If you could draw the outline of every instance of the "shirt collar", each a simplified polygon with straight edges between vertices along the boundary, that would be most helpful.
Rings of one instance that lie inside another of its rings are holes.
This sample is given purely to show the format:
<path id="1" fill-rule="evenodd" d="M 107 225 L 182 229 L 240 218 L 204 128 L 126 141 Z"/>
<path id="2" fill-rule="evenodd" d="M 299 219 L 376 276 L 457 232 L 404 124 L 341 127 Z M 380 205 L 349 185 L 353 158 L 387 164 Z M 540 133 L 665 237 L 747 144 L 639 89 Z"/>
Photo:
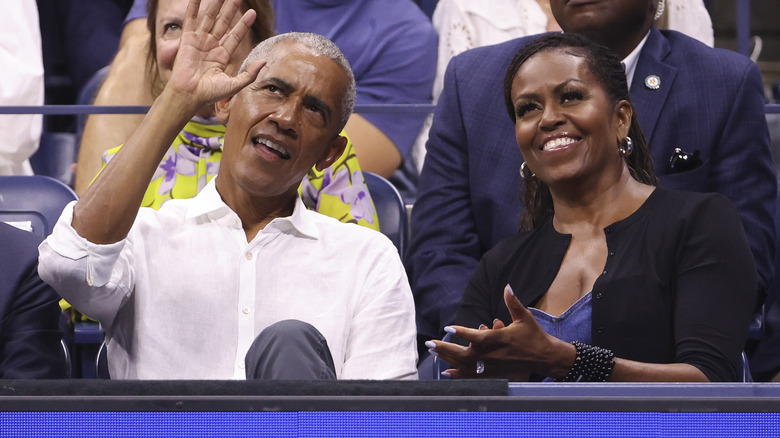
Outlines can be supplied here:
<path id="1" fill-rule="evenodd" d="M 638 63 L 638 59 L 642 49 L 646 42 L 650 34 L 650 30 L 630 54 L 623 59 L 622 63 L 625 69 L 627 80 L 627 84 L 630 91 L 631 85 L 634 74 Z"/>
<path id="2" fill-rule="evenodd" d="M 237 214 L 223 201 L 216 188 L 215 183 L 218 176 L 210 181 L 193 199 L 189 206 L 184 218 L 188 220 L 204 215 L 215 221 L 238 219 Z M 275 218 L 264 228 L 263 232 L 283 232 L 293 229 L 301 234 L 314 239 L 319 239 L 319 231 L 313 221 L 312 215 L 319 214 L 308 210 L 299 196 L 296 200 L 292 215 L 284 217 Z M 239 220 L 236 224 L 241 224 Z"/>

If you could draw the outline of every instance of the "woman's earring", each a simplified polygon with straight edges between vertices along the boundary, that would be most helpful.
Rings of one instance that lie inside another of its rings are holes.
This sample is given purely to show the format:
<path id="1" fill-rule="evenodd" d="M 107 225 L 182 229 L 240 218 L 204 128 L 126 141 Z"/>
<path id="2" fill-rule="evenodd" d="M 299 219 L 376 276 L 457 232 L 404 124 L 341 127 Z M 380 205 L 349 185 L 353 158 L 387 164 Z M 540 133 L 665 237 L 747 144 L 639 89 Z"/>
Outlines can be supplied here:
<path id="1" fill-rule="evenodd" d="M 529 169 L 526 173 L 527 167 L 525 162 L 523 162 L 520 167 L 520 168 L 519 172 L 521 177 L 527 179 L 534 178 L 536 175 Z M 530 175 L 528 175 L 528 172 L 530 172 Z"/>
<path id="2" fill-rule="evenodd" d="M 658 20 L 662 15 L 664 11 L 665 7 L 665 0 L 659 0 L 658 3 L 657 9 L 655 13 L 654 20 Z"/>
<path id="3" fill-rule="evenodd" d="M 619 144 L 619 151 L 620 155 L 626 158 L 632 154 L 634 150 L 634 142 L 628 135 L 623 142 Z"/>

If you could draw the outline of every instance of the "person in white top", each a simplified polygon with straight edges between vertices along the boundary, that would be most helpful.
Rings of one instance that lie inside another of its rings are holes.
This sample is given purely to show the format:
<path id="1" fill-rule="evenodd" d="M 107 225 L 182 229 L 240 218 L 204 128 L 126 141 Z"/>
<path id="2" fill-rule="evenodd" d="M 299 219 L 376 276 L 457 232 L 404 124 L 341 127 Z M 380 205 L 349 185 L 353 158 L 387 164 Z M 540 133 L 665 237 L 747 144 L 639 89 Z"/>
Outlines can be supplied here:
<path id="1" fill-rule="evenodd" d="M 0 105 L 42 105 L 44 101 L 44 73 L 37 3 L 27 0 L 12 0 L 3 3 L 3 12 L 0 16 L 0 70 Z M 42 130 L 42 114 L 8 114 L 0 116 L 0 175 L 31 175 L 33 171 L 28 159 L 38 148 Z"/>
<path id="2" fill-rule="evenodd" d="M 189 1 L 179 52 L 168 83 L 134 134 L 77 203 L 67 206 L 53 233 L 40 247 L 40 275 L 73 305 L 100 322 L 106 333 L 109 368 L 112 378 L 137 379 L 224 379 L 250 377 L 301 378 L 296 369 L 310 366 L 327 368 L 321 377 L 348 379 L 416 379 L 414 304 L 401 261 L 393 244 L 380 233 L 307 211 L 298 197 L 297 187 L 310 167 L 324 168 L 340 156 L 347 141 L 339 135 L 354 106 L 355 84 L 349 65 L 334 43 L 319 35 L 294 33 L 276 36 L 257 45 L 234 78 L 224 71 L 230 57 L 256 15 L 252 9 L 241 15 L 237 0 Z M 220 174 L 193 199 L 169 201 L 158 211 L 138 207 L 151 176 L 176 134 L 201 106 L 214 101 L 219 119 L 228 120 Z M 274 363 L 288 343 L 281 335 L 291 327 L 305 326 L 305 335 L 290 334 L 295 342 L 311 338 L 313 354 L 291 363 Z M 256 350 L 256 339 L 275 348 L 270 356 Z M 256 372 L 269 364 L 283 370 L 277 375 Z M 263 337 L 268 329 L 276 330 L 272 336 Z"/>

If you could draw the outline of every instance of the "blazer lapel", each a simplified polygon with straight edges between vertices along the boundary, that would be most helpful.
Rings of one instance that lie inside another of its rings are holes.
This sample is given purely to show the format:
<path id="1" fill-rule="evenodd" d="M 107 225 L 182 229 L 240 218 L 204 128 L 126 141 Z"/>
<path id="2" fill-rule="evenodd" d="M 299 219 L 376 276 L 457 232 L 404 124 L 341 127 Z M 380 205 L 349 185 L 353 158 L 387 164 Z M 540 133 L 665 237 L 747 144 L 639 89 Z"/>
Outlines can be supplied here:
<path id="1" fill-rule="evenodd" d="M 641 52 L 632 82 L 630 96 L 638 117 L 639 122 L 649 146 L 652 142 L 657 122 L 677 76 L 677 68 L 664 62 L 671 50 L 668 42 L 665 36 L 655 28 L 651 28 L 650 34 Z"/>

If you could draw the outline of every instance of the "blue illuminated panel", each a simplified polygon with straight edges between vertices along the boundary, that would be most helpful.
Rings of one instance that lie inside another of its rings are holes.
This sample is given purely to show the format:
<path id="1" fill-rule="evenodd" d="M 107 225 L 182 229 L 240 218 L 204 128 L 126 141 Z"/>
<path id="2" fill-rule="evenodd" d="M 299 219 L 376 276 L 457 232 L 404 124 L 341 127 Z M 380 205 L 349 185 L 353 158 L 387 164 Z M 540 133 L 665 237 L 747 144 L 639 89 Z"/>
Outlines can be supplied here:
<path id="1" fill-rule="evenodd" d="M 283 437 L 417 437 L 474 437 L 497 436 L 530 437 L 552 436 L 571 437 L 724 437 L 777 437 L 780 433 L 780 413 L 664 413 L 642 412 L 6 412 L 0 414 L 0 437 L 107 437 L 126 436 L 149 437 L 155 436 L 176 437 L 208 436 L 213 437 L 260 437 L 264 436 Z"/>

